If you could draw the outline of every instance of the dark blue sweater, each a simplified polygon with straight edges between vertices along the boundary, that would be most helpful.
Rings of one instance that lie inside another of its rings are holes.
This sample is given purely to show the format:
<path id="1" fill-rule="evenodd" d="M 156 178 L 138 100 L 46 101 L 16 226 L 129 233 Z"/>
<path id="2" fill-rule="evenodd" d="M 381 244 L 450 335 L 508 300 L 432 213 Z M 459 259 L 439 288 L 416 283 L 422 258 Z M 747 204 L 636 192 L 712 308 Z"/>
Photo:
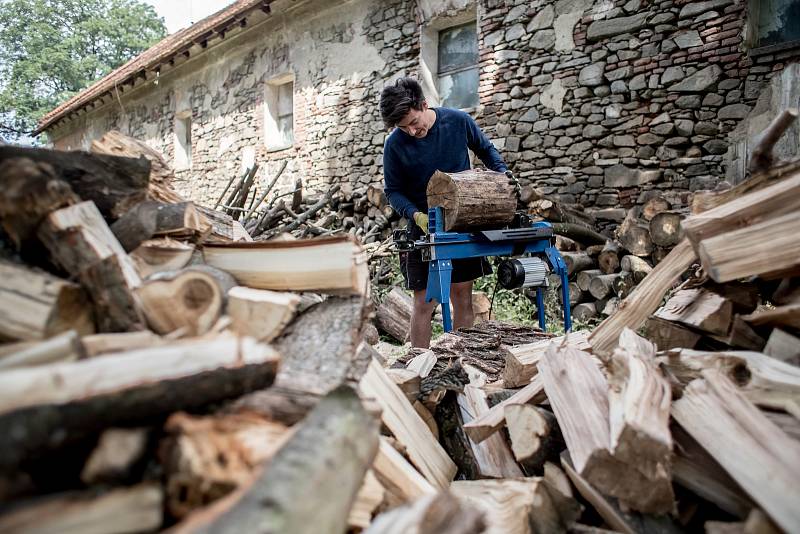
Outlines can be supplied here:
<path id="1" fill-rule="evenodd" d="M 436 114 L 436 121 L 424 138 L 414 138 L 398 128 L 393 131 L 385 142 L 383 159 L 385 192 L 391 205 L 402 216 L 411 220 L 415 211 L 427 212 L 426 188 L 430 178 L 437 169 L 447 173 L 468 170 L 470 166 L 468 149 L 472 150 L 489 169 L 505 173 L 507 168 L 500 155 L 470 115 L 459 110 L 447 108 L 432 108 Z"/>

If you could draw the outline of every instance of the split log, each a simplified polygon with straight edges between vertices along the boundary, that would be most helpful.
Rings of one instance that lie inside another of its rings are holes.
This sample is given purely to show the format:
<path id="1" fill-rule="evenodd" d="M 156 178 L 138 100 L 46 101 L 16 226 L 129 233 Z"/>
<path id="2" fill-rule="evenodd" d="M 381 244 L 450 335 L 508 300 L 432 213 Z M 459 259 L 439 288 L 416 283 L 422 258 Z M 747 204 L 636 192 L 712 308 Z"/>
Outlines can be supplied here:
<path id="1" fill-rule="evenodd" d="M 700 339 L 702 335 L 691 330 L 676 323 L 653 316 L 647 319 L 644 328 L 645 334 L 648 339 L 654 342 L 659 350 L 665 350 L 675 348 L 694 348 Z"/>
<path id="2" fill-rule="evenodd" d="M 65 362 L 74 361 L 86 357 L 86 353 L 78 333 L 74 330 L 68 330 L 49 339 L 31 344 L 25 341 L 24 347 L 7 354 L 0 355 L 0 370 L 23 367 L 28 367 L 58 362 Z"/>
<path id="3" fill-rule="evenodd" d="M 386 369 L 386 373 L 401 390 L 412 404 L 416 402 L 420 392 L 421 377 L 418 373 L 404 368 L 391 368 Z"/>
<path id="4" fill-rule="evenodd" d="M 360 388 L 364 395 L 374 398 L 382 408 L 382 421 L 406 449 L 411 462 L 417 467 L 422 475 L 437 489 L 444 489 L 448 487 L 456 472 L 456 466 L 433 437 L 425 424 L 401 390 L 392 382 L 378 362 L 373 360 L 360 383 Z"/>
<path id="5" fill-rule="evenodd" d="M 345 382 L 358 382 L 364 374 L 372 358 L 371 347 L 362 342 L 362 327 L 367 311 L 365 298 L 356 297 L 331 297 L 300 314 L 274 341 L 274 345 L 283 357 L 276 381 L 276 385 L 295 390 L 300 390 L 316 394 L 324 394 Z"/>
<path id="6" fill-rule="evenodd" d="M 545 390 L 558 422 L 577 472 L 605 494 L 619 498 L 626 507 L 647 512 L 664 509 L 664 487 L 637 469 L 637 465 L 629 465 L 614 457 L 609 449 L 611 442 L 609 423 L 609 410 L 608 387 L 606 380 L 592 356 L 568 346 L 560 347 L 556 344 L 551 344 L 538 366 Z"/>
<path id="7" fill-rule="evenodd" d="M 91 144 L 91 152 L 96 153 L 131 158 L 138 158 L 143 157 L 150 161 L 150 181 L 148 189 L 148 198 L 157 201 L 170 203 L 179 202 L 184 200 L 172 190 L 170 186 L 174 176 L 173 170 L 162 154 L 142 141 L 125 135 L 118 131 L 112 130 L 107 132 L 99 139 L 93 140 Z"/>
<path id="8" fill-rule="evenodd" d="M 123 483 L 132 479 L 135 468 L 145 454 L 148 442 L 148 429 L 144 428 L 123 429 L 118 427 L 104 430 L 95 448 L 87 460 L 81 472 L 81 481 L 88 485 L 99 483 Z"/>
<path id="9" fill-rule="evenodd" d="M 155 234 L 157 226 L 157 215 L 159 203 L 152 201 L 143 201 L 130 209 L 112 224 L 110 228 L 122 247 L 127 252 L 132 251 L 144 242 L 152 238 Z"/>
<path id="10" fill-rule="evenodd" d="M 384 192 L 383 186 L 380 184 L 371 184 L 367 187 L 366 194 L 367 198 L 370 204 L 382 210 L 388 204 L 388 200 Z"/>
<path id="11" fill-rule="evenodd" d="M 67 272 L 80 280 L 91 296 L 97 308 L 98 327 L 102 331 L 125 331 L 142 329 L 143 322 L 133 291 L 141 284 L 141 280 L 133 264 L 101 216 L 96 206 L 91 202 L 83 202 L 78 204 L 52 212 L 39 227 L 38 235 L 56 262 Z"/>
<path id="12" fill-rule="evenodd" d="M 651 239 L 654 244 L 661 247 L 671 247 L 677 244 L 681 237 L 681 221 L 683 217 L 677 212 L 666 212 L 657 213 L 650 221 L 649 224 L 649 230 Z"/>
<path id="13" fill-rule="evenodd" d="M 56 533 L 63 534 L 124 534 L 159 530 L 162 524 L 162 509 L 163 493 L 159 484 L 146 483 L 127 488 L 120 488 L 99 494 L 95 491 L 77 492 L 51 495 L 41 499 L 18 503 L 0 516 L 0 531 L 22 534 Z"/>
<path id="14" fill-rule="evenodd" d="M 204 244 L 217 244 L 233 242 L 250 242 L 254 240 L 241 224 L 225 213 L 197 205 L 196 209 L 201 212 L 212 225 L 212 229 L 211 234 L 204 239 Z"/>
<path id="15" fill-rule="evenodd" d="M 594 260 L 589 255 L 584 252 L 573 252 L 575 253 L 564 252 L 562 256 L 567 267 L 568 275 L 571 276 L 577 272 L 592 268 L 594 265 Z"/>
<path id="16" fill-rule="evenodd" d="M 622 333 L 617 347 L 608 365 L 609 397 L 609 422 L 612 454 L 615 458 L 636 469 L 650 481 L 647 489 L 649 493 L 636 505 L 630 505 L 636 510 L 649 513 L 666 513 L 672 510 L 674 497 L 672 489 L 670 460 L 672 449 L 672 440 L 669 428 L 671 393 L 670 386 L 655 363 L 656 346 L 626 328 Z"/>
<path id="17" fill-rule="evenodd" d="M 774 308 L 759 310 L 741 318 L 753 326 L 760 327 L 768 327 L 768 326 L 793 330 L 800 331 L 800 303 L 780 306 Z"/>
<path id="18" fill-rule="evenodd" d="M 470 438 L 470 444 L 480 478 L 509 478 L 522 477 L 523 474 L 516 462 L 504 438 L 495 433 L 478 443 L 473 442 Z M 489 411 L 484 391 L 474 385 L 466 385 L 463 394 L 459 394 L 457 398 L 463 422 L 467 424 Z"/>
<path id="19" fill-rule="evenodd" d="M 666 534 L 679 534 L 685 531 L 673 523 L 668 516 L 662 516 L 644 515 L 624 509 L 616 499 L 604 495 L 576 471 L 571 462 L 566 451 L 561 458 L 561 465 L 572 483 L 584 499 L 592 505 L 603 520 L 616 532 L 627 534 L 649 534 L 653 533 Z"/>
<path id="20" fill-rule="evenodd" d="M 145 240 L 129 254 L 140 277 L 144 279 L 156 273 L 167 271 L 174 271 L 182 268 L 189 264 L 195 249 L 193 245 L 167 238 Z"/>
<path id="21" fill-rule="evenodd" d="M 670 210 L 670 204 L 663 197 L 659 195 L 648 200 L 642 207 L 642 216 L 646 221 L 650 221 L 658 214 L 662 212 Z"/>
<path id="22" fill-rule="evenodd" d="M 428 495 L 421 498 L 409 505 L 395 508 L 378 516 L 366 530 L 364 534 L 479 534 L 485 532 L 485 521 L 482 513 L 459 500 L 450 493 L 445 491 L 434 495 Z"/>
<path id="23" fill-rule="evenodd" d="M 366 260 L 362 247 L 350 237 L 333 237 L 289 242 L 259 242 L 204 245 L 203 253 L 207 264 L 231 273 L 237 280 L 239 284 L 260 289 L 306 291 L 342 294 L 365 294 L 369 276 Z"/>
<path id="24" fill-rule="evenodd" d="M 697 253 L 705 270 L 714 281 L 723 282 L 751 276 L 787 271 L 793 272 L 800 268 L 800 235 L 797 230 L 800 226 L 800 211 L 785 215 L 777 216 L 758 223 L 750 223 L 745 227 L 704 239 L 696 245 Z"/>
<path id="25" fill-rule="evenodd" d="M 31 269 L 24 266 L 0 260 L 0 336 L 10 339 L 21 340 L 41 340 L 63 332 L 74 330 L 80 334 L 92 333 L 94 329 L 92 310 L 87 297 L 80 287 L 44 272 Z"/>
<path id="26" fill-rule="evenodd" d="M 350 509 L 347 522 L 348 530 L 355 529 L 362 531 L 371 525 L 373 515 L 378 507 L 382 505 L 387 499 L 386 490 L 377 479 L 372 470 L 368 470 L 365 476 L 361 486 Z"/>
<path id="27" fill-rule="evenodd" d="M 608 241 L 604 246 L 602 251 L 599 253 L 597 261 L 600 270 L 605 274 L 610 274 L 619 271 L 621 251 L 619 244 L 613 241 Z"/>
<path id="28" fill-rule="evenodd" d="M 677 349 L 668 352 L 661 358 L 661 362 L 674 378 L 673 385 L 685 385 L 700 377 L 705 369 L 714 369 L 723 374 L 737 386 L 749 401 L 761 406 L 777 409 L 784 409 L 788 403 L 797 403 L 800 398 L 800 368 L 759 353 L 746 351 L 710 352 L 687 349 Z"/>
<path id="29" fill-rule="evenodd" d="M 404 502 L 412 501 L 427 495 L 435 494 L 436 490 L 389 442 L 386 438 L 381 437 L 378 452 L 375 458 L 372 468 L 379 481 L 389 492 L 398 497 Z"/>
<path id="30" fill-rule="evenodd" d="M 732 314 L 732 304 L 725 298 L 715 293 L 699 288 L 681 290 L 674 293 L 662 308 L 655 312 L 655 317 L 669 321 L 673 321 L 688 327 L 695 328 L 713 334 L 724 335 L 728 333 L 733 319 Z"/>
<path id="31" fill-rule="evenodd" d="M 536 501 L 541 501 L 544 490 L 537 479 L 520 479 L 518 480 L 461 480 L 452 482 L 451 490 L 455 496 L 484 514 L 487 528 L 484 532 L 488 534 L 533 534 L 530 524 Z"/>
<path id="32" fill-rule="evenodd" d="M 282 333 L 284 329 L 294 318 L 300 299 L 298 295 L 291 293 L 269 291 L 238 286 L 229 290 L 227 296 L 228 300 L 227 313 L 232 319 L 232 329 L 241 335 L 251 336 L 268 343 Z"/>
<path id="33" fill-rule="evenodd" d="M 0 470 L 6 470 L 47 451 L 112 425 L 137 425 L 180 409 L 193 409 L 268 386 L 274 377 L 279 357 L 275 351 L 248 338 L 240 339 L 227 337 L 213 340 L 201 340 L 145 349 L 74 362 L 11 370 L 0 373 L 0 424 L 9 431 L 0 434 L 0 444 L 6 452 L 0 459 Z"/>
<path id="34" fill-rule="evenodd" d="M 714 340 L 721 342 L 727 347 L 751 350 L 756 351 L 760 351 L 764 348 L 766 341 L 760 336 L 755 331 L 740 315 L 734 315 L 729 331 L 725 335 L 711 334 L 709 337 Z"/>
<path id="35" fill-rule="evenodd" d="M 583 291 L 589 291 L 589 287 L 592 279 L 597 276 L 603 274 L 600 269 L 588 269 L 577 273 L 576 280 L 578 287 Z"/>
<path id="36" fill-rule="evenodd" d="M 572 316 L 574 320 L 581 323 L 585 323 L 596 316 L 597 312 L 596 307 L 594 303 L 581 303 L 574 306 L 571 310 Z"/>
<path id="37" fill-rule="evenodd" d="M 707 370 L 702 372 L 702 379 L 694 381 L 685 389 L 682 398 L 673 403 L 672 414 L 681 426 L 707 450 L 770 516 L 779 526 L 787 531 L 794 531 L 800 524 L 800 509 L 796 506 L 800 498 L 796 482 L 800 475 L 800 444 L 790 438 L 764 416 L 737 390 L 735 385 L 717 370 Z M 728 446 L 734 440 L 737 447 Z"/>
<path id="38" fill-rule="evenodd" d="M 223 413 L 254 413 L 262 416 L 269 420 L 282 423 L 288 426 L 292 426 L 304 419 L 318 402 L 320 397 L 314 394 L 303 391 L 298 391 L 273 385 L 271 387 L 242 396 L 223 409 Z"/>
<path id="39" fill-rule="evenodd" d="M 148 330 L 135 332 L 119 333 L 96 334 L 85 336 L 80 340 L 85 350 L 87 357 L 92 357 L 104 354 L 127 351 L 156 346 L 167 343 L 166 340 Z"/>
<path id="40" fill-rule="evenodd" d="M 697 214 L 705 212 L 737 199 L 747 194 L 770 186 L 796 173 L 800 168 L 800 161 L 794 161 L 775 166 L 767 171 L 756 173 L 748 179 L 724 191 L 699 191 L 694 194 L 692 200 L 692 214 Z"/>
<path id="41" fill-rule="evenodd" d="M 446 173 L 438 170 L 431 176 L 427 186 L 427 206 L 442 206 L 444 213 L 444 231 L 451 231 L 491 227 L 501 227 L 511 223 L 515 213 L 517 199 L 507 177 L 503 173 L 475 169 L 454 173 Z"/>
<path id="42" fill-rule="evenodd" d="M 654 268 L 645 260 L 637 256 L 629 255 L 624 255 L 620 261 L 621 270 L 631 272 L 635 283 L 639 284 Z"/>
<path id="43" fill-rule="evenodd" d="M 541 380 L 536 376 L 528 385 L 518 391 L 507 399 L 495 405 L 481 415 L 477 418 L 467 424 L 463 425 L 463 429 L 472 441 L 476 443 L 480 443 L 499 430 L 505 423 L 505 408 L 509 405 L 514 404 L 539 403 L 545 400 L 544 390 Z"/>
<path id="44" fill-rule="evenodd" d="M 409 337 L 411 317 L 413 312 L 413 305 L 412 298 L 402 289 L 395 286 L 386 295 L 381 303 L 377 308 L 376 317 L 377 326 L 384 332 L 403 344 Z"/>
<path id="45" fill-rule="evenodd" d="M 636 216 L 634 210 L 629 210 L 627 215 L 617 230 L 617 238 L 622 247 L 633 255 L 638 256 L 648 256 L 653 250 L 653 244 L 650 235 L 649 227 L 647 223 Z"/>
<path id="46" fill-rule="evenodd" d="M 26 158 L 10 158 L 0 162 L 0 183 L 4 184 L 0 196 L 0 221 L 6 233 L 19 250 L 24 244 L 35 237 L 39 224 L 50 212 L 79 202 L 80 200 L 65 181 L 59 178 L 51 165 Z"/>
<path id="47" fill-rule="evenodd" d="M 346 387 L 340 387 L 330 393 L 315 407 L 301 426 L 279 451 L 250 487 L 222 502 L 226 505 L 189 519 L 175 528 L 174 533 L 194 532 L 206 534 L 224 532 L 263 532 L 340 533 L 346 530 L 349 511 L 378 448 L 379 426 L 377 420 L 366 411 L 354 391 Z"/>
<path id="48" fill-rule="evenodd" d="M 0 164 L 8 159 L 23 157 L 39 163 L 46 163 L 52 166 L 56 176 L 69 184 L 74 192 L 84 200 L 95 202 L 101 213 L 106 217 L 113 220 L 119 217 L 136 204 L 146 199 L 151 163 L 145 158 L 127 158 L 81 152 L 68 152 L 38 148 L 30 148 L 7 145 L 0 148 Z"/>
<path id="49" fill-rule="evenodd" d="M 508 347 L 504 347 L 505 365 L 503 376 L 504 386 L 510 388 L 523 386 L 529 383 L 538 372 L 537 367 L 538 363 L 545 353 L 551 342 L 559 344 L 567 344 L 579 350 L 588 350 L 590 346 L 587 340 L 587 331 L 577 331 L 564 336 L 541 340 L 533 343 Z"/>
<path id="50" fill-rule="evenodd" d="M 730 282 L 722 284 L 718 284 L 707 279 L 703 284 L 703 288 L 722 296 L 732 303 L 734 312 L 740 314 L 745 314 L 752 313 L 757 307 L 761 300 L 758 286 L 752 283 L 740 282 Z"/>
<path id="51" fill-rule="evenodd" d="M 191 202 L 182 202 L 171 204 L 162 204 L 157 207 L 155 235 L 159 237 L 170 237 L 182 240 L 201 240 L 212 231 L 212 224 L 200 210 Z"/>
<path id="52" fill-rule="evenodd" d="M 592 278 L 589 287 L 590 294 L 596 299 L 604 299 L 613 295 L 614 293 L 614 282 L 619 275 L 617 274 L 603 274 Z"/>
<path id="53" fill-rule="evenodd" d="M 729 197 L 722 203 L 713 208 L 693 215 L 684 220 L 681 225 L 684 231 L 695 247 L 701 242 L 713 237 L 796 212 L 800 207 L 800 169 L 790 171 L 778 181 L 762 188 Z M 747 184 L 752 178 L 740 185 Z"/>
<path id="54" fill-rule="evenodd" d="M 676 444 L 672 461 L 672 471 L 675 482 L 688 489 L 736 517 L 744 518 L 754 506 L 753 502 L 741 488 L 714 459 L 706 450 L 678 425 L 672 425 L 671 432 Z"/>
<path id="55" fill-rule="evenodd" d="M 428 377 L 439 359 L 432 350 L 426 350 L 415 356 L 406 364 L 406 368 L 419 376 L 423 379 Z"/>
<path id="56" fill-rule="evenodd" d="M 555 418 L 550 412 L 529 404 L 510 404 L 505 406 L 505 419 L 508 430 L 512 451 L 516 460 L 524 467 L 527 474 L 541 473 L 545 462 L 557 457 L 564 448 L 564 444 L 557 429 L 557 424 Z"/>
<path id="57" fill-rule="evenodd" d="M 179 331 L 188 336 L 202 335 L 209 331 L 219 318 L 224 308 L 227 292 L 236 285 L 235 280 L 227 273 L 205 266 L 195 266 L 178 271 L 166 271 L 157 274 L 141 284 L 135 292 L 150 328 L 158 334 L 164 335 Z"/>
<path id="58" fill-rule="evenodd" d="M 159 454 L 165 473 L 166 508 L 173 517 L 182 519 L 191 512 L 227 495 L 236 489 L 247 485 L 258 472 L 264 462 L 268 461 L 288 440 L 293 433 L 292 429 L 280 423 L 269 421 L 258 415 L 250 413 L 241 413 L 207 416 L 192 416 L 179 411 L 168 418 L 165 425 L 166 436 L 159 445 Z"/>
<path id="59" fill-rule="evenodd" d="M 471 299 L 475 325 L 476 324 L 496 319 L 491 309 L 491 302 L 487 294 L 481 291 L 473 291 Z"/>
<path id="60" fill-rule="evenodd" d="M 679 276 L 695 261 L 696 257 L 689 241 L 683 239 L 669 254 L 642 282 L 622 303 L 618 311 L 603 321 L 590 335 L 589 341 L 596 354 L 610 353 L 617 344 L 620 334 L 624 327 L 638 329 L 655 310 L 660 304 L 665 294 Z"/>
<path id="61" fill-rule="evenodd" d="M 764 353 L 776 359 L 797 365 L 800 361 L 800 338 L 786 332 L 778 328 L 774 328 L 771 333 L 764 349 Z"/>

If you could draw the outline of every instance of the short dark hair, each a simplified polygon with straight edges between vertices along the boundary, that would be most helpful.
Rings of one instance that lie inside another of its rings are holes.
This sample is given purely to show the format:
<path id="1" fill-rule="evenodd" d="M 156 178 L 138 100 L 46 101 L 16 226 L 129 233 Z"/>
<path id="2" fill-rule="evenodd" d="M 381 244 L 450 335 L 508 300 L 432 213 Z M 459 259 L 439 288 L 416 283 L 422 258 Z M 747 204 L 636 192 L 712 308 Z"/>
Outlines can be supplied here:
<path id="1" fill-rule="evenodd" d="M 425 100 L 421 86 L 416 80 L 408 77 L 399 78 L 393 85 L 386 86 L 381 93 L 380 104 L 380 109 L 383 120 L 387 128 L 395 127 L 408 113 L 412 109 L 422 111 Z"/>

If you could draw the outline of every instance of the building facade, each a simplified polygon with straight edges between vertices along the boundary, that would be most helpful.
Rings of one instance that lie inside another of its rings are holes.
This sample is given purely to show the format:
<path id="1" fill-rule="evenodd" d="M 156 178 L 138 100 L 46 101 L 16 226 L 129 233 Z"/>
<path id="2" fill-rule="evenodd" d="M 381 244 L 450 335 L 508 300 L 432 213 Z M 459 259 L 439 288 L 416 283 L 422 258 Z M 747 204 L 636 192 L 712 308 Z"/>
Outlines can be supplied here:
<path id="1" fill-rule="evenodd" d="M 686 207 L 690 191 L 714 187 L 722 176 L 735 183 L 744 176 L 744 162 L 753 137 L 783 108 L 800 106 L 800 0 L 431 0 L 265 1 L 241 0 L 221 12 L 175 34 L 46 116 L 40 125 L 56 148 L 82 149 L 112 128 L 150 143 L 174 163 L 180 193 L 212 204 L 232 178 L 256 161 L 261 165 L 260 183 L 266 183 L 287 162 L 279 184 L 290 189 L 298 178 L 309 191 L 340 184 L 346 200 L 359 200 L 370 184 L 382 184 L 382 146 L 386 136 L 378 108 L 380 90 L 398 76 L 411 75 L 421 80 L 430 104 L 462 108 L 473 114 L 518 177 L 567 203 L 580 203 L 607 221 L 621 220 L 625 210 L 659 192 L 677 208 Z M 796 125 L 778 148 L 783 156 L 800 154 L 800 129 Z"/>

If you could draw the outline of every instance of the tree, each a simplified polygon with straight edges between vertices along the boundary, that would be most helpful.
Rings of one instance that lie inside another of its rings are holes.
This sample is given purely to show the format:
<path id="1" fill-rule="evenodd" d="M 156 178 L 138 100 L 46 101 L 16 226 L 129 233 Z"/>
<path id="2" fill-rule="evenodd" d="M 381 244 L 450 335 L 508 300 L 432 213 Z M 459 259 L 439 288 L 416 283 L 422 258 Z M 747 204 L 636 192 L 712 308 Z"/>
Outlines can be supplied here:
<path id="1" fill-rule="evenodd" d="M 157 15 L 153 7 L 139 0 L 0 0 L 0 135 L 10 140 L 17 139 L 34 129 L 38 121 L 43 115 L 109 72 L 139 54 L 166 35 L 164 20 Z"/>

